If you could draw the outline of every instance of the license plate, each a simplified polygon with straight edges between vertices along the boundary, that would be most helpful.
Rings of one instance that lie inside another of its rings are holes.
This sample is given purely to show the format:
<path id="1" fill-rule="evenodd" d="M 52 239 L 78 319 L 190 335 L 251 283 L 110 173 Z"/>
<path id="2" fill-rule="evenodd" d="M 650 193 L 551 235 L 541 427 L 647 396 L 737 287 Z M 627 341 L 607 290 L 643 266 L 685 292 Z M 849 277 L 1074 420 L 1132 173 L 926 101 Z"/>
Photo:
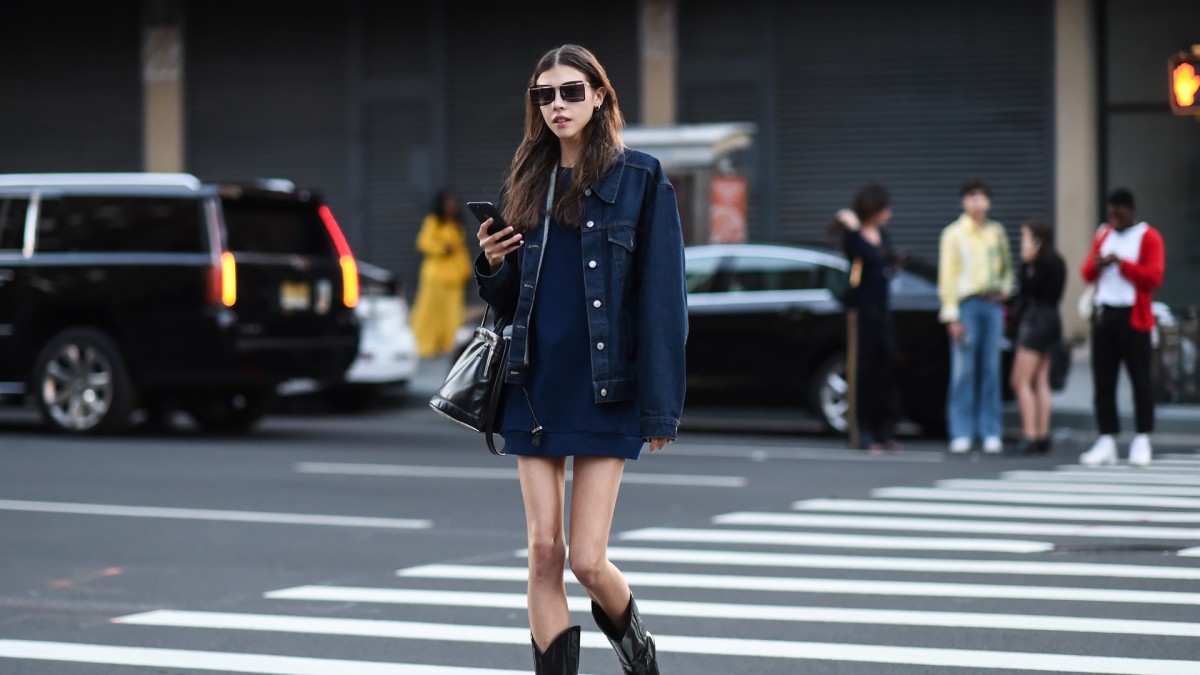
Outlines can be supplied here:
<path id="1" fill-rule="evenodd" d="M 299 311 L 308 310 L 311 304 L 311 298 L 310 285 L 306 282 L 282 282 L 280 290 L 280 305 L 282 310 L 289 311 Z"/>

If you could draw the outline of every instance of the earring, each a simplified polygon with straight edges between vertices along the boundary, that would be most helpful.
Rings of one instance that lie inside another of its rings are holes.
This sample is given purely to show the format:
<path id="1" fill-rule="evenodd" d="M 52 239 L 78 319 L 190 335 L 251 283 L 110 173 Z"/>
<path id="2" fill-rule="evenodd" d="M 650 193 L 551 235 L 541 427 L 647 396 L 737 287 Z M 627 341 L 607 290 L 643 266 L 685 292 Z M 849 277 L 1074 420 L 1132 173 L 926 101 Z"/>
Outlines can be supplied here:
<path id="1" fill-rule="evenodd" d="M 594 113 L 599 111 L 601 106 L 599 105 L 598 105 L 594 107 Z"/>

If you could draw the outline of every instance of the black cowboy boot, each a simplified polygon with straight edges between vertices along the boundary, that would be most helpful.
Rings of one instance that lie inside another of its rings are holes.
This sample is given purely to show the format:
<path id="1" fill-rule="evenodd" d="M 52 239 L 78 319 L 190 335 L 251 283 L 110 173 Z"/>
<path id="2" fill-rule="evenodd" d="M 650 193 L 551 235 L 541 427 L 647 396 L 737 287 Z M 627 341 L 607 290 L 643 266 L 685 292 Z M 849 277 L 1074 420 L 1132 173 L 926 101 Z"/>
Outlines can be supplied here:
<path id="1" fill-rule="evenodd" d="M 537 644 L 531 637 L 536 675 L 578 675 L 579 668 L 581 626 L 573 626 L 560 633 L 544 652 L 539 652 Z"/>
<path id="2" fill-rule="evenodd" d="M 614 624 L 593 600 L 591 607 L 594 620 L 611 643 L 619 658 L 625 675 L 659 675 L 653 636 L 643 627 L 632 593 L 626 613 L 627 623 L 623 631 Z"/>

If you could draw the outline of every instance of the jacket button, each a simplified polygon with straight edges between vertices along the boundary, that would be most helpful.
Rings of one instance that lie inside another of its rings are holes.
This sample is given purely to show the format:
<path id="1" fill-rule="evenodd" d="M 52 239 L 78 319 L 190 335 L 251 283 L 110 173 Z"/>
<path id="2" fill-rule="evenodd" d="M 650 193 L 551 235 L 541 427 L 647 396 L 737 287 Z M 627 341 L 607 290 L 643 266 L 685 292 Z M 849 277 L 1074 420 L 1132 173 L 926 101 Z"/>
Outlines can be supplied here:
<path id="1" fill-rule="evenodd" d="M 588 266 L 589 268 L 593 269 L 597 267 L 597 263 L 595 260 L 591 260 L 590 262 L 589 260 Z"/>
<path id="2" fill-rule="evenodd" d="M 589 189 L 585 189 L 584 194 L 586 196 L 590 196 L 591 194 L 591 190 Z"/>
<path id="3" fill-rule="evenodd" d="M 592 305 L 596 308 L 601 308 L 602 304 L 600 300 L 595 300 Z"/>
<path id="4" fill-rule="evenodd" d="M 605 346 L 603 342 L 599 342 L 596 346 L 597 350 L 602 350 L 606 347 Z"/>
<path id="5" fill-rule="evenodd" d="M 600 394 L 602 397 L 606 397 L 607 395 L 607 389 L 601 389 Z"/>
<path id="6" fill-rule="evenodd" d="M 586 224 L 587 227 L 590 228 L 594 227 L 594 221 L 588 221 Z"/>

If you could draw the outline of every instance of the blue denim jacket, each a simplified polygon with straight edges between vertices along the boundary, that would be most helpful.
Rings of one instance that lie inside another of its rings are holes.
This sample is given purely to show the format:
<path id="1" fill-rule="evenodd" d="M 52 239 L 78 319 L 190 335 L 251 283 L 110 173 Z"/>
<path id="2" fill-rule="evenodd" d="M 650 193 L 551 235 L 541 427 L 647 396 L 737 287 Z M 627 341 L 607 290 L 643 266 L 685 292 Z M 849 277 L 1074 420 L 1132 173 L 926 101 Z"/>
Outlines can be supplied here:
<path id="1" fill-rule="evenodd" d="M 586 290 L 594 400 L 598 403 L 637 399 L 641 412 L 641 437 L 675 439 L 685 393 L 685 344 L 687 332 L 687 308 L 682 231 L 675 193 L 657 159 L 628 148 L 609 171 L 584 194 L 581 225 L 584 285 Z M 539 279 L 543 249 L 543 225 L 526 233 L 524 244 L 507 258 L 494 275 L 482 253 L 475 264 L 480 296 L 502 316 L 512 316 L 512 340 L 506 372 L 506 382 L 524 383 L 529 365 L 529 326 L 538 283 L 552 280 Z"/>

